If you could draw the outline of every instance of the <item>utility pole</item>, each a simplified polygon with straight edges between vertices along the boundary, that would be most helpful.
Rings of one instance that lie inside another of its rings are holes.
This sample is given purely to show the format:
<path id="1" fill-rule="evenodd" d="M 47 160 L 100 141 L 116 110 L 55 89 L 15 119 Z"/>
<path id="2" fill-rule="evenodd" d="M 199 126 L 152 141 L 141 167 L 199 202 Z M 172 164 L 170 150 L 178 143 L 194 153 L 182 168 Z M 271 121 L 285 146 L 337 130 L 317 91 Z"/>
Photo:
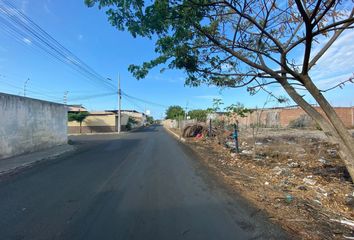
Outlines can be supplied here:
<path id="1" fill-rule="evenodd" d="M 26 93 L 28 81 L 31 80 L 29 78 L 25 81 L 24 85 L 24 89 L 23 96 L 26 97 Z"/>
<path id="2" fill-rule="evenodd" d="M 119 135 L 121 131 L 121 88 L 120 83 L 121 85 L 120 73 L 118 76 L 118 122 L 117 131 Z"/>
<path id="3" fill-rule="evenodd" d="M 184 117 L 186 121 L 187 119 L 187 114 L 188 106 L 189 102 L 187 100 L 185 110 L 185 116 Z"/>
<path id="4" fill-rule="evenodd" d="M 67 98 L 69 91 L 65 91 L 64 93 L 63 102 L 65 106 L 67 103 Z"/>

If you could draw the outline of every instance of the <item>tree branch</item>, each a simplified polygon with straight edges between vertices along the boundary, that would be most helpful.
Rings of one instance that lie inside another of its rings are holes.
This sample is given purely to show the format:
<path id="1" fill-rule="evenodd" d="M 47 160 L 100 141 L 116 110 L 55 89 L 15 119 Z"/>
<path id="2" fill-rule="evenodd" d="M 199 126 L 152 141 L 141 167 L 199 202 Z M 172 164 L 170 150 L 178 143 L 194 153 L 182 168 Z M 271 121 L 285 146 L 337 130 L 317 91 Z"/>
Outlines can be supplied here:
<path id="1" fill-rule="evenodd" d="M 349 18 L 338 22 L 327 25 L 327 26 L 317 30 L 318 31 L 313 32 L 312 35 L 314 37 L 320 34 L 326 33 L 326 32 L 335 30 L 339 28 L 338 26 L 346 23 L 350 23 L 349 26 L 353 24 L 354 22 L 354 18 Z M 288 53 L 294 48 L 301 43 L 306 40 L 306 37 L 302 37 L 295 42 L 288 48 L 285 51 L 285 53 Z"/>
<path id="2" fill-rule="evenodd" d="M 339 83 L 334 86 L 324 90 L 320 90 L 320 92 L 326 92 L 330 91 L 339 87 L 339 88 L 343 88 L 343 87 L 347 82 L 354 83 L 354 76 L 353 76 L 348 79 Z"/>
<path id="3" fill-rule="evenodd" d="M 329 4 L 324 10 L 321 15 L 316 18 L 312 18 L 314 19 L 315 19 L 315 20 L 312 25 L 314 26 L 318 24 L 327 13 L 329 11 L 336 1 L 334 0 L 332 0 Z"/>
<path id="4" fill-rule="evenodd" d="M 343 32 L 351 23 L 349 21 L 348 23 L 344 24 L 342 28 L 336 31 L 329 41 L 325 44 L 325 45 L 316 55 L 311 61 L 309 64 L 309 69 L 311 69 L 323 55 L 329 48 L 337 39 Z M 354 13 L 354 8 L 351 13 L 349 18 L 353 17 Z"/>
<path id="5" fill-rule="evenodd" d="M 230 7 L 233 10 L 241 17 L 241 16 L 246 19 L 250 21 L 253 25 L 266 35 L 268 38 L 272 40 L 279 49 L 279 51 L 283 52 L 283 48 L 280 42 L 275 38 L 268 32 L 264 30 L 260 24 L 253 18 L 249 15 L 241 12 L 230 3 L 228 1 L 224 1 L 224 3 Z"/>
<path id="6" fill-rule="evenodd" d="M 268 74 L 273 75 L 273 74 L 276 75 L 276 73 L 272 70 L 267 67 L 262 66 L 254 62 L 243 56 L 239 53 L 229 48 L 222 44 L 217 40 L 210 34 L 202 29 L 200 26 L 196 25 L 193 26 L 204 35 L 212 42 L 217 46 L 225 51 L 229 53 L 241 61 L 250 66 L 268 73 Z"/>

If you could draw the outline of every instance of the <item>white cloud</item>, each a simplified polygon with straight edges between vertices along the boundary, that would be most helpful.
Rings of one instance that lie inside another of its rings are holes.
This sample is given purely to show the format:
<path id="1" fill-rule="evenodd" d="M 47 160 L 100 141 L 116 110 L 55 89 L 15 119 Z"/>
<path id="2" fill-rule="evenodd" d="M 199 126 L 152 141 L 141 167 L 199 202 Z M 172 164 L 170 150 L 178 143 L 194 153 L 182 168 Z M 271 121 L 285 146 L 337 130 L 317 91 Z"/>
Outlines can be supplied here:
<path id="1" fill-rule="evenodd" d="M 322 89 L 330 87 L 338 83 L 347 79 L 354 74 L 354 66 L 353 62 L 354 54 L 354 46 L 353 42 L 354 36 L 354 31 L 350 31 L 348 32 L 344 32 L 344 34 L 336 40 L 336 41 L 322 57 L 318 62 L 313 68 L 311 72 L 311 76 L 320 89 Z M 314 54 L 319 51 L 320 47 L 314 48 Z"/>
<path id="2" fill-rule="evenodd" d="M 24 40 L 22 41 L 29 45 L 33 43 L 32 42 L 31 40 L 27 38 L 23 38 L 22 40 Z"/>
<path id="3" fill-rule="evenodd" d="M 316 82 L 319 87 L 323 90 L 326 88 L 332 87 L 333 86 L 339 83 L 347 80 L 354 75 L 351 73 L 346 73 L 337 76 L 326 78 L 322 79 L 324 80 L 319 80 Z"/>
<path id="4" fill-rule="evenodd" d="M 194 98 L 203 99 L 212 100 L 213 99 L 220 98 L 220 96 L 218 95 L 200 95 L 198 96 L 193 96 Z"/>
<path id="5" fill-rule="evenodd" d="M 29 1 L 27 0 L 22 0 L 21 3 L 20 10 L 24 13 L 26 13 L 28 8 L 28 5 Z"/>
<path id="6" fill-rule="evenodd" d="M 227 72 L 232 70 L 233 68 L 233 66 L 231 64 L 227 63 L 223 63 L 222 65 L 221 63 L 221 69 L 222 71 L 226 71 Z"/>
<path id="7" fill-rule="evenodd" d="M 52 14 L 52 12 L 50 8 L 51 2 L 51 0 L 46 0 L 43 5 L 43 7 L 44 11 L 48 14 Z"/>
<path id="8" fill-rule="evenodd" d="M 48 14 L 51 14 L 52 13 L 48 5 L 46 4 L 45 3 L 43 7 L 44 11 Z"/>
<path id="9" fill-rule="evenodd" d="M 171 83 L 184 83 L 185 79 L 184 77 L 172 77 L 174 78 L 170 77 L 164 76 L 161 74 L 158 74 L 154 75 L 150 77 L 147 78 L 150 79 L 157 81 L 161 81 Z"/>

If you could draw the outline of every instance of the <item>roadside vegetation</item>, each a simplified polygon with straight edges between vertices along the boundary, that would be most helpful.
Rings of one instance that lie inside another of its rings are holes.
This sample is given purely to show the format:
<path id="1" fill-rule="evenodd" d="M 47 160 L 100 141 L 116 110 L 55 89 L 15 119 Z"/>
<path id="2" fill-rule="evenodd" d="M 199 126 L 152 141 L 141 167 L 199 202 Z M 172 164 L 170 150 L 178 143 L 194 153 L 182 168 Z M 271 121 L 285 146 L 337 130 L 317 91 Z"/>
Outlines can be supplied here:
<path id="1" fill-rule="evenodd" d="M 81 111 L 83 112 L 69 113 L 68 114 L 68 121 L 74 121 L 79 122 L 80 126 L 80 133 L 82 133 L 82 123 L 86 118 L 89 114 L 89 112 L 85 111 Z"/>
<path id="2" fill-rule="evenodd" d="M 185 125 L 183 129 L 178 127 L 170 130 L 186 138 L 185 143 L 195 151 L 206 165 L 226 184 L 246 198 L 260 209 L 264 211 L 275 221 L 281 224 L 284 228 L 302 238 L 309 239 L 341 239 L 345 236 L 351 236 L 354 214 L 354 187 L 350 176 L 344 164 L 339 155 L 339 145 L 328 141 L 323 131 L 317 128 L 316 124 L 308 120 L 308 116 L 300 116 L 295 120 L 290 122 L 288 127 L 266 127 L 263 116 L 267 103 L 271 100 L 267 100 L 261 108 L 251 109 L 245 108 L 241 102 L 222 109 L 217 107 L 220 115 L 214 116 L 215 112 L 211 111 L 215 106 L 203 111 L 208 112 L 206 120 L 202 121 L 197 120 Z M 253 124 L 239 126 L 239 151 L 237 154 L 233 132 L 236 119 L 246 118 L 258 111 Z M 165 127 L 171 127 L 168 121 L 179 122 L 173 119 L 165 120 Z M 210 121 L 208 117 L 215 117 Z M 340 223 L 346 220 L 347 224 Z M 353 134 L 354 130 L 350 130 Z"/>
<path id="3" fill-rule="evenodd" d="M 138 124 L 138 121 L 133 118 L 134 117 L 129 116 L 128 119 L 128 121 L 126 127 L 128 131 L 132 130 L 134 127 L 134 125 Z"/>
<path id="4" fill-rule="evenodd" d="M 222 88 L 245 88 L 252 95 L 264 90 L 268 95 L 267 100 L 260 109 L 247 109 L 241 102 L 225 107 L 221 99 L 214 99 L 212 108 L 200 109 L 186 113 L 181 106 L 171 106 L 166 113 L 166 118 L 171 120 L 196 119 L 197 123 L 178 124 L 180 134 L 194 137 L 187 141 L 220 176 L 227 182 L 289 230 L 304 238 L 313 239 L 353 238 L 354 223 L 353 219 L 354 191 L 353 187 L 354 171 L 354 141 L 351 133 L 346 127 L 326 98 L 325 93 L 353 83 L 353 77 L 339 80 L 328 89 L 321 89 L 313 79 L 314 69 L 316 65 L 345 31 L 352 31 L 354 20 L 353 5 L 345 1 L 302 1 L 298 0 L 280 1 L 207 1 L 203 0 L 179 1 L 93 0 L 85 0 L 86 4 L 91 7 L 96 6 L 107 9 L 108 21 L 120 31 L 128 31 L 135 37 L 139 36 L 155 39 L 157 57 L 140 65 L 132 65 L 128 68 L 138 80 L 146 77 L 150 70 L 160 65 L 173 69 L 179 69 L 186 72 L 186 85 L 196 87 L 203 84 L 212 85 Z M 287 97 L 304 110 L 306 116 L 291 123 L 289 127 L 295 128 L 294 132 L 290 129 L 273 129 L 269 132 L 262 124 L 263 111 L 271 100 L 282 104 L 288 101 Z M 240 129 L 240 153 L 235 152 L 235 142 L 232 138 L 237 122 L 207 116 L 217 116 L 222 109 L 231 117 L 243 118 L 253 111 L 257 112 L 256 121 L 246 129 Z M 268 89 L 273 85 L 280 86 L 287 93 L 286 97 L 278 96 Z M 309 118 L 314 121 L 313 130 L 304 130 Z M 319 105 L 319 112 L 311 103 Z M 273 135 L 272 131 L 280 133 Z"/>
<path id="5" fill-rule="evenodd" d="M 179 119 L 183 119 L 185 115 L 185 112 L 181 106 L 170 106 L 166 111 L 166 119 L 174 119 L 178 120 Z"/>
<path id="6" fill-rule="evenodd" d="M 340 148 L 339 154 L 350 174 L 354 179 L 354 146 L 353 139 L 336 113 L 325 97 L 323 93 L 352 82 L 352 78 L 344 79 L 328 89 L 319 89 L 312 77 L 312 69 L 344 31 L 350 31 L 354 22 L 352 5 L 341 1 L 310 1 L 290 0 L 286 2 L 282 1 L 206 1 L 202 0 L 188 1 L 170 1 L 164 0 L 151 2 L 131 0 L 84 0 L 89 7 L 97 5 L 101 8 L 105 8 L 110 23 L 119 30 L 128 31 L 135 37 L 139 36 L 156 39 L 156 48 L 157 58 L 144 63 L 140 66 L 132 65 L 128 69 L 139 79 L 146 77 L 150 69 L 162 64 L 170 68 L 181 69 L 187 73 L 186 84 L 194 87 L 204 84 L 215 85 L 219 87 L 237 88 L 244 87 L 252 94 L 262 91 L 268 91 L 266 87 L 273 84 L 281 86 L 296 104 L 300 106 L 319 125 L 331 142 L 339 144 Z M 325 114 L 321 115 L 309 102 L 308 99 L 314 100 Z M 311 98 L 305 98 L 306 93 Z"/>

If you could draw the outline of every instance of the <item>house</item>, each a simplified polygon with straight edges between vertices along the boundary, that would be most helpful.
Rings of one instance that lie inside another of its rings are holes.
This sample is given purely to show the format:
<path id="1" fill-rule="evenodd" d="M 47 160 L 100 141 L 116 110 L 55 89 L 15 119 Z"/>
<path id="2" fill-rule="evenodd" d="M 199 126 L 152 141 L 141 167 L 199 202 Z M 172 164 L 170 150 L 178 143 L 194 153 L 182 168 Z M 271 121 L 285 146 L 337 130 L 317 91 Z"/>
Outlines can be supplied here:
<path id="1" fill-rule="evenodd" d="M 81 105 L 67 105 L 69 114 L 71 112 L 75 113 L 73 112 L 85 112 L 87 111 L 86 108 L 85 108 Z"/>
<path id="2" fill-rule="evenodd" d="M 68 133 L 96 133 L 113 132 L 117 132 L 118 121 L 118 117 L 117 110 L 107 110 L 103 111 L 91 111 L 81 124 L 76 121 L 68 121 Z M 144 125 L 146 121 L 146 116 L 144 113 L 140 113 L 134 110 L 121 110 L 121 130 L 124 131 L 134 128 L 139 127 Z M 71 105 L 68 109 L 68 113 L 76 113 L 80 112 L 87 111 L 83 106 L 79 105 Z M 135 121 L 129 121 L 129 118 L 133 119 Z M 128 120 L 130 125 L 128 128 Z"/>
<path id="3" fill-rule="evenodd" d="M 134 111 L 136 110 L 122 110 L 121 113 L 126 115 L 135 120 L 136 124 L 136 127 L 144 126 L 147 122 L 147 115 L 145 113 Z"/>
<path id="4" fill-rule="evenodd" d="M 140 127 L 145 125 L 147 121 L 147 116 L 145 113 L 139 112 L 135 110 L 121 110 L 121 114 L 124 115 L 126 115 L 131 119 L 130 124 L 134 126 L 131 127 L 135 128 L 136 127 Z M 112 112 L 113 112 L 116 114 L 117 114 L 117 110 L 106 110 Z"/>

